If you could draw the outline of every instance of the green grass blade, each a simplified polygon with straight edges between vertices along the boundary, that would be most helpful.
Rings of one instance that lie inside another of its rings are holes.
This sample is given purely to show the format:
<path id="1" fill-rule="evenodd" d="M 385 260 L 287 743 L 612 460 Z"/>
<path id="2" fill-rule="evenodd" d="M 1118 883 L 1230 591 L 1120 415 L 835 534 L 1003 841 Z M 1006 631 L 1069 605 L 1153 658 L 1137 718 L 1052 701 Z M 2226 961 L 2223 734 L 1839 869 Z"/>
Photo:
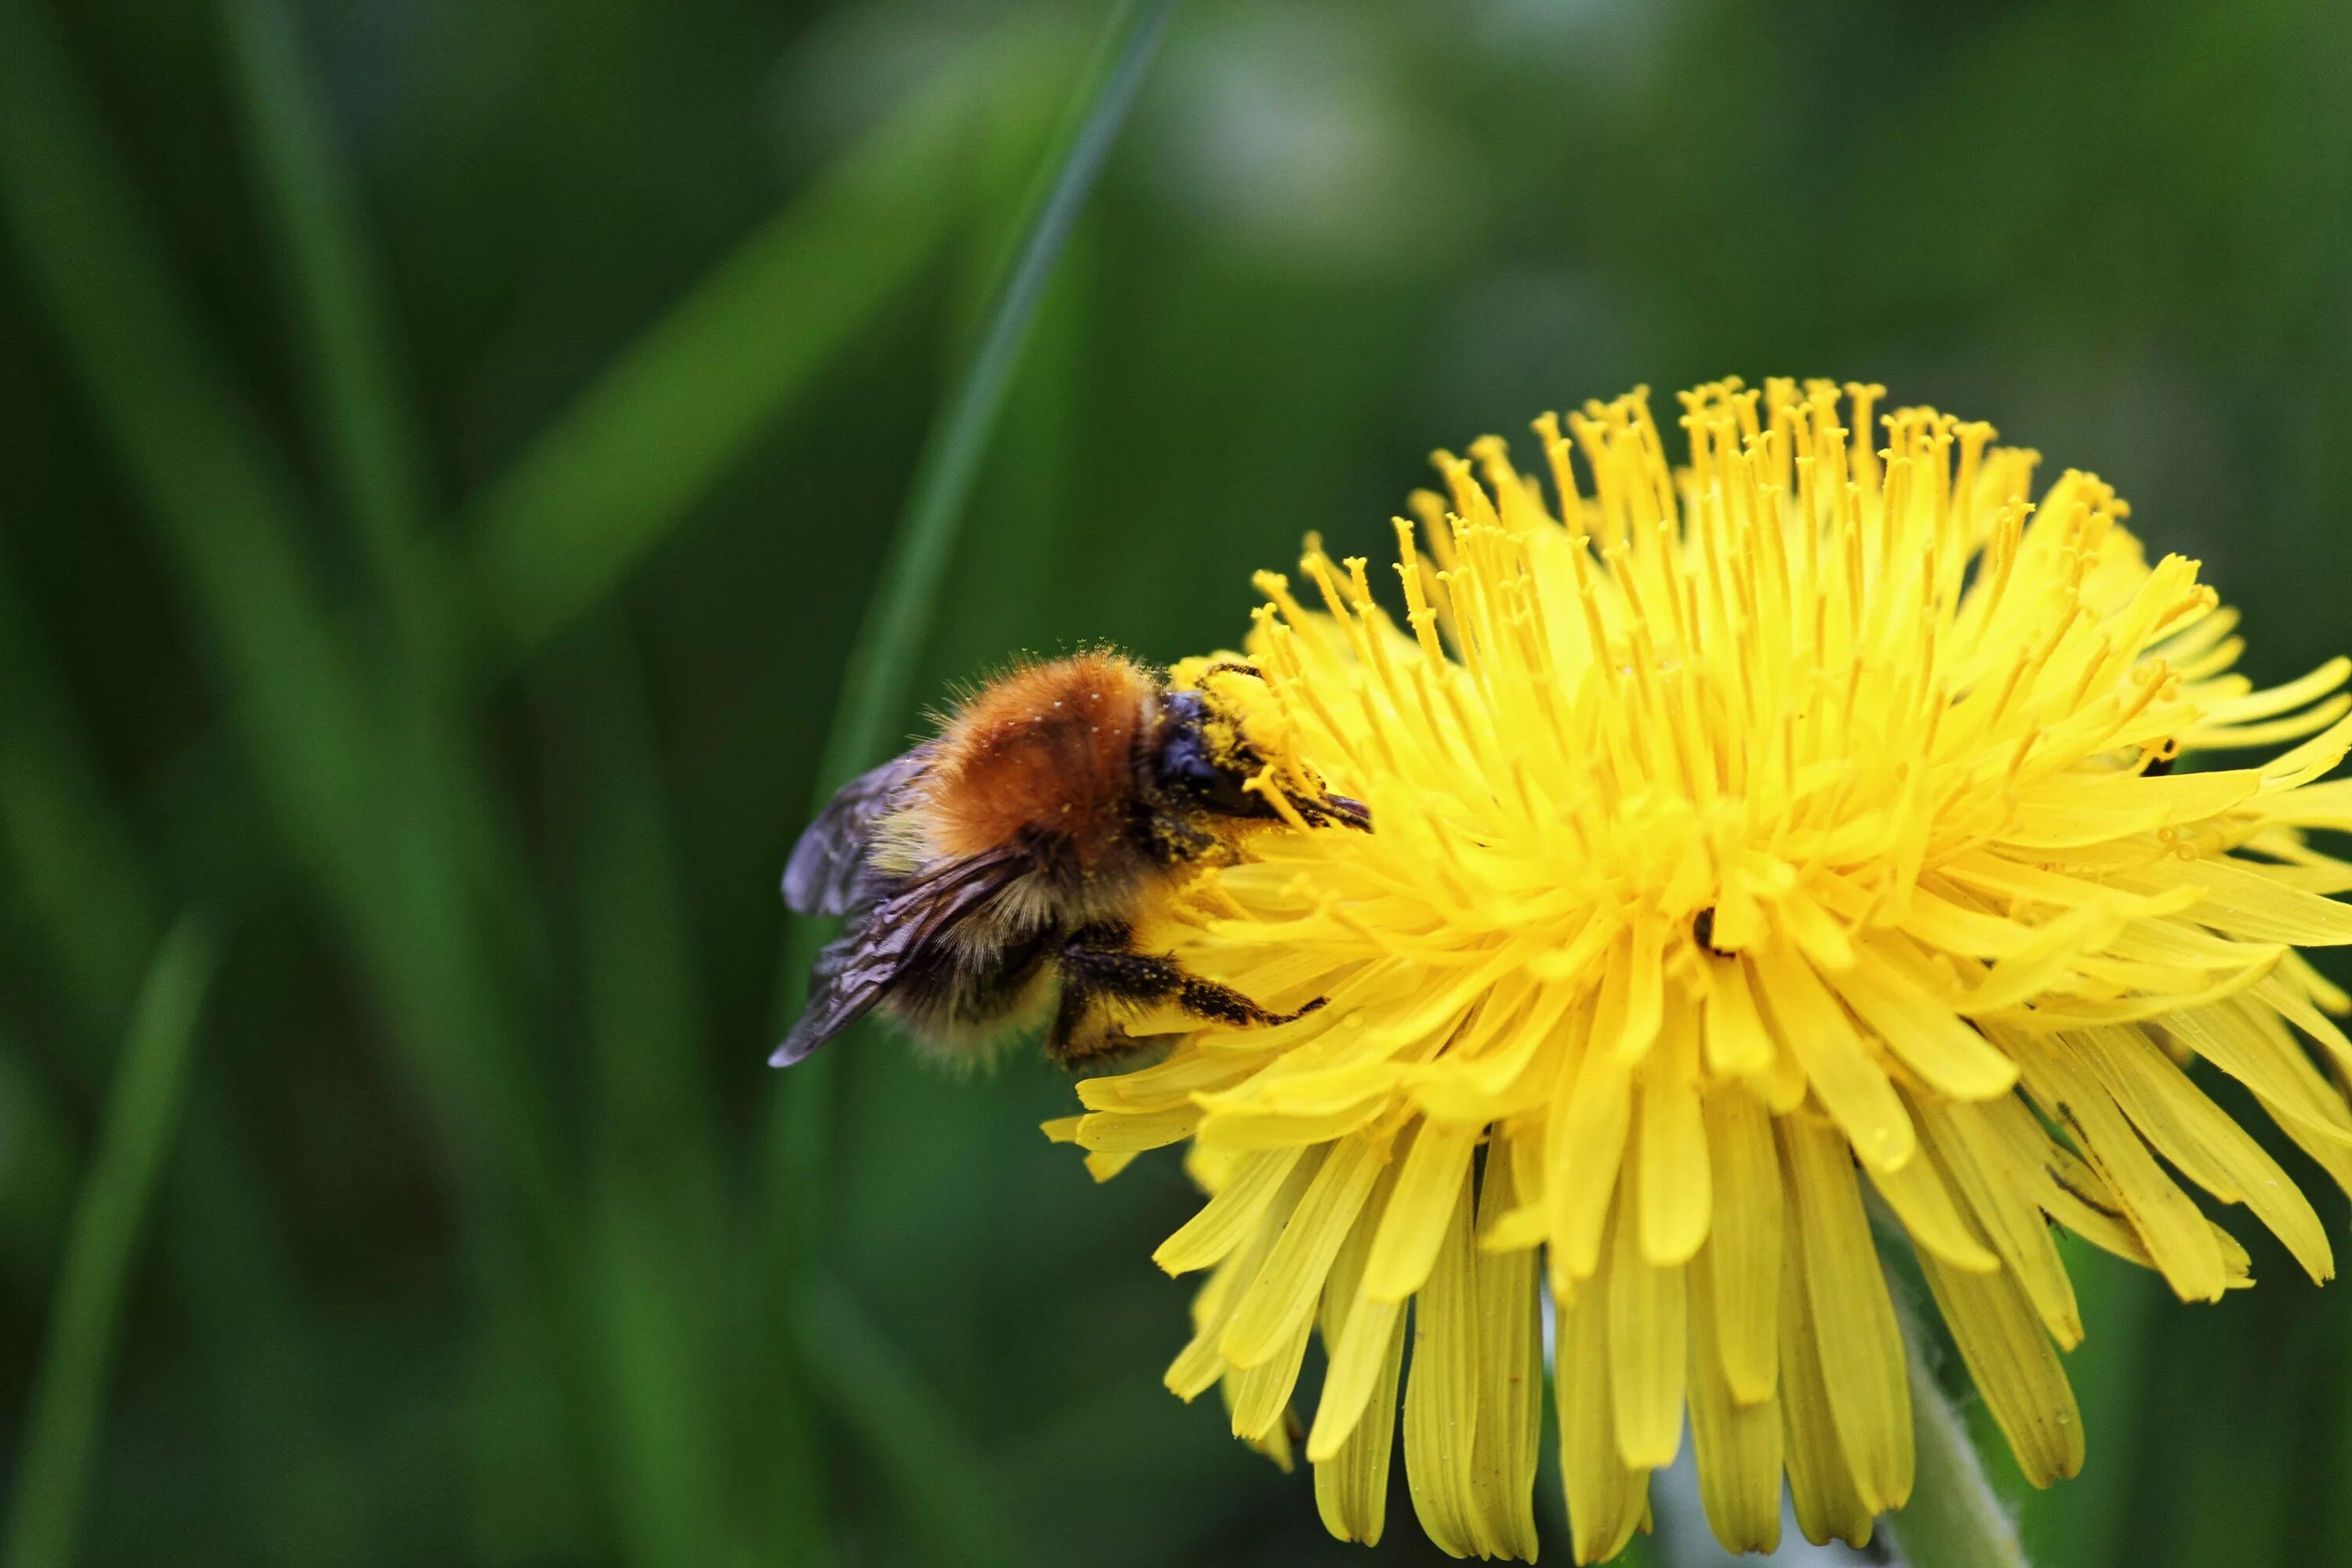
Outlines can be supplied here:
<path id="1" fill-rule="evenodd" d="M 590 1068 L 590 1244 L 614 1508 L 631 1562 L 651 1568 L 702 1568 L 731 1561 L 725 1278 L 727 1206 L 718 1157 L 720 1140 L 702 1068 L 706 1037 L 695 993 L 692 931 L 637 674 L 614 659 L 600 661 L 588 686 L 597 710 L 569 727 L 591 737 L 572 764 L 589 784 L 578 880 L 583 999 Z"/>
<path id="2" fill-rule="evenodd" d="M 164 1225 L 164 1247 L 208 1345 L 216 1410 L 230 1434 L 230 1458 L 249 1496 L 246 1505 L 271 1540 L 275 1561 L 292 1568 L 372 1561 L 353 1506 L 363 1472 L 347 1440 L 325 1416 L 332 1363 L 303 1302 L 268 1194 L 231 1135 L 226 1110 L 200 1081 L 192 1087 L 175 1215 Z M 83 731 L 5 561 L 0 559 L 0 868 L 49 946 L 49 961 L 81 1033 L 92 1042 L 85 1079 L 100 1080 L 107 1065 L 95 1042 L 120 1037 L 143 969 L 161 931 L 158 904 L 131 832 L 112 809 Z M 3 1072 L 11 1153 L 0 1220 L 15 1240 L 56 1220 L 45 1210 L 47 1163 L 63 1156 L 63 1132 L 46 1102 L 21 1072 Z"/>
<path id="3" fill-rule="evenodd" d="M 430 579 L 422 531 L 426 514 L 421 437 L 399 392 L 383 287 L 365 233 L 358 192 L 303 63 L 299 41 L 284 0 L 222 0 L 221 16 L 249 154 L 257 168 L 260 202 L 277 237 L 298 355 L 337 500 L 355 531 L 412 662 L 438 659 L 440 604 Z"/>
<path id="4" fill-rule="evenodd" d="M 847 1287 L 829 1273 L 819 1273 L 801 1291 L 793 1326 L 802 1360 L 827 1401 L 877 1462 L 900 1504 L 897 1512 L 925 1548 L 920 1560 L 964 1568 L 1005 1568 L 1038 1561 L 1022 1543 L 1004 1500 L 1011 1491 L 977 1447 L 947 1418 L 941 1403 L 904 1360 Z"/>
<path id="5" fill-rule="evenodd" d="M 803 394 L 828 363 L 907 291 L 964 216 L 962 151 L 982 93 L 1031 79 L 1036 62 L 1022 49 L 995 48 L 948 67 L 795 203 L 742 245 L 557 418 L 473 507 L 474 566 L 491 611 L 514 653 L 527 656 L 607 595 L 677 527 L 725 471 L 752 448 L 786 403 Z"/>
<path id="6" fill-rule="evenodd" d="M 482 1542 L 553 1553 L 577 1547 L 583 1500 L 560 1426 L 574 1384 L 551 1363 L 577 1344 L 558 1322 L 567 1300 L 553 1282 L 572 1206 L 555 1107 L 513 989 L 512 940 L 484 920 L 480 854 L 447 829 L 467 784 L 429 728 L 410 735 L 386 721 L 410 710 L 377 701 L 304 544 L 305 526 L 283 457 L 269 444 L 153 234 L 50 20 L 25 0 L 0 0 L 0 210 L 18 254 L 28 299 L 40 310 L 70 374 L 217 660 L 254 772 L 298 860 L 320 889 L 394 1021 L 394 1035 L 436 1116 L 454 1173 L 462 1245 L 484 1309 L 476 1319 L 477 1515 Z"/>
<path id="7" fill-rule="evenodd" d="M 500 1001 L 494 945 L 468 925 L 470 863 L 402 818 L 414 802 L 446 799 L 446 781 L 414 776 L 447 760 L 427 748 L 387 745 L 384 723 L 301 545 L 303 527 L 285 465 L 264 437 L 152 240 L 50 27 L 24 0 L 0 0 L 0 199 L 36 300 L 44 306 L 75 375 L 216 651 L 250 752 L 289 837 L 339 912 L 401 1022 L 401 1037 L 452 1133 L 456 1152 L 479 1167 L 468 1192 L 512 1194 L 551 1215 L 558 1211 L 558 1147 L 542 1093 Z"/>
<path id="8" fill-rule="evenodd" d="M 76 1206 L 32 1402 L 5 1551 L 5 1568 L 63 1568 L 71 1562 L 93 1464 L 121 1300 L 153 1194 L 180 1114 L 197 1024 L 220 947 L 208 921 L 189 916 L 173 928 L 154 960 L 132 1019 L 98 1146 Z"/>
<path id="9" fill-rule="evenodd" d="M 924 632 L 936 618 L 942 581 L 984 450 L 1046 284 L 1149 67 L 1175 0 L 1135 0 L 1117 45 L 1058 155 L 1056 170 L 1027 224 L 1021 245 L 985 317 L 986 327 L 928 436 L 910 489 L 909 498 L 849 658 L 840 701 L 819 770 L 815 808 L 852 774 L 877 761 L 911 705 L 913 675 L 922 650 Z"/>

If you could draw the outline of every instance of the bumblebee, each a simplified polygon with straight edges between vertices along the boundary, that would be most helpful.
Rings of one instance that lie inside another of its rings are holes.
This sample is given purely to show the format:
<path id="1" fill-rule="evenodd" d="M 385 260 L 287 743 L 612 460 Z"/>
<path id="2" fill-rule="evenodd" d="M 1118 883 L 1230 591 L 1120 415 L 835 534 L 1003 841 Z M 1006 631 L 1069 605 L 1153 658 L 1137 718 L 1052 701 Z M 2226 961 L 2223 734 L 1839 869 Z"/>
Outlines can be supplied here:
<path id="1" fill-rule="evenodd" d="M 1239 1026 L 1286 1023 L 1322 1004 L 1283 1014 L 1135 944 L 1136 922 L 1196 868 L 1236 861 L 1247 834 L 1282 822 L 1272 791 L 1309 827 L 1370 828 L 1363 805 L 1328 793 L 1301 763 L 1268 767 L 1266 693 L 1253 667 L 1229 662 L 1195 666 L 1198 684 L 1171 680 L 1117 653 L 1093 652 L 1020 668 L 978 690 L 929 740 L 845 784 L 796 843 L 782 880 L 784 901 L 797 913 L 846 915 L 845 930 L 815 958 L 807 1007 L 770 1062 L 796 1063 L 877 1006 L 918 1037 L 950 1048 L 972 1047 L 1038 1016 L 1059 983 L 1045 1048 L 1054 1060 L 1075 1067 L 1137 1046 L 1118 1016 L 1169 1003 L 1194 1018 Z"/>

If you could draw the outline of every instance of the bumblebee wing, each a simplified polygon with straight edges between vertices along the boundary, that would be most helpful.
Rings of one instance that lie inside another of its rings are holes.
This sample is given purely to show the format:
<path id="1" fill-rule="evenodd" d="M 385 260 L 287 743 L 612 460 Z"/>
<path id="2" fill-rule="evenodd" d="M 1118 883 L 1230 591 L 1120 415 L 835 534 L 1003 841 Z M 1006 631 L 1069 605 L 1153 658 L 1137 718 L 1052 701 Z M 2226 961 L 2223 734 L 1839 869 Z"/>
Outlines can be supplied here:
<path id="1" fill-rule="evenodd" d="M 813 964 L 807 1005 L 787 1036 L 769 1058 L 771 1066 L 786 1067 L 797 1062 L 848 1027 L 879 1002 L 897 969 L 877 961 L 871 927 L 860 927 L 842 935 L 821 950 Z"/>
<path id="2" fill-rule="evenodd" d="M 786 906 L 797 913 L 835 915 L 847 912 L 855 902 L 865 868 L 866 849 L 874 825 L 902 800 L 908 789 L 929 766 L 933 748 L 929 742 L 846 783 L 798 839 L 782 881 Z"/>
<path id="3" fill-rule="evenodd" d="M 787 1067 L 803 1058 L 871 1010 L 926 950 L 991 901 L 1021 871 L 1024 857 L 1016 847 L 1009 846 L 982 855 L 950 860 L 893 888 L 858 915 L 848 931 L 821 951 L 812 968 L 809 1001 L 803 1014 L 769 1059 L 772 1066 Z"/>

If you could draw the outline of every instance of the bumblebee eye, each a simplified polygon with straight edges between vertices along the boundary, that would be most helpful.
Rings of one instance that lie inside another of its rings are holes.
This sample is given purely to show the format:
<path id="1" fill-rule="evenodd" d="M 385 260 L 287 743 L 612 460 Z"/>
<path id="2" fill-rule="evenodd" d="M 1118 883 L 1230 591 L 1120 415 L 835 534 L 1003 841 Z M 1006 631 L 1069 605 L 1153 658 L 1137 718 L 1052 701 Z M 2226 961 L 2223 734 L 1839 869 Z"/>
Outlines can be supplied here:
<path id="1" fill-rule="evenodd" d="M 1202 693 L 1179 690 L 1166 697 L 1160 739 L 1153 759 L 1157 783 L 1161 788 L 1207 810 L 1233 816 L 1263 817 L 1275 816 L 1274 808 L 1261 796 L 1244 788 L 1245 781 L 1260 768 L 1259 760 L 1244 749 L 1223 763 L 1213 757 L 1201 730 L 1207 708 Z"/>

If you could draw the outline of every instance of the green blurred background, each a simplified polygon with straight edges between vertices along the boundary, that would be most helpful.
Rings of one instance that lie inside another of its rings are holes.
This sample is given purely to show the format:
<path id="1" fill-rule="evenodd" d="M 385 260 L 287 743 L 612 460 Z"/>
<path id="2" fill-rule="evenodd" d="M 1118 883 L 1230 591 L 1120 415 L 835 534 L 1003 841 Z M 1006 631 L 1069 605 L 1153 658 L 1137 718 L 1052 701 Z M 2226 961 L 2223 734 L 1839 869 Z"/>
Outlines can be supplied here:
<path id="1" fill-rule="evenodd" d="M 704 0 L 0 0 L 0 1392 L 16 1431 L 43 1352 L 61 1250 L 142 974 L 179 910 L 210 909 L 228 943 L 124 1302 L 81 1557 L 114 1564 L 1279 1563 L 1364 1559 L 1322 1538 L 1304 1476 L 1285 1477 L 1159 1387 L 1190 1295 L 1146 1257 L 1192 1202 L 1171 1156 L 1097 1187 L 1035 1124 L 1071 1107 L 1067 1082 L 1028 1055 L 962 1082 L 862 1035 L 804 1080 L 763 1067 L 780 1019 L 777 874 L 809 800 L 847 647 L 938 407 L 1106 19 L 1097 5 Z M 1253 567 L 1286 565 L 1304 530 L 1370 552 L 1430 450 L 1631 385 L 1783 374 L 1877 379 L 2117 482 L 2153 546 L 2195 553 L 2251 623 L 2250 672 L 2284 679 L 2352 644 L 2352 10 L 2316 0 L 2122 5 L 1192 0 L 1182 7 L 1034 323 L 919 659 L 926 704 L 1008 658 L 1107 638 L 1159 660 L 1238 638 Z M 2352 1292 L 2313 1290 L 2268 1239 L 2249 1234 L 2262 1289 L 2184 1309 L 2128 1271 L 2084 1261 L 2089 1471 L 2026 1508 L 2045 1565 L 2352 1563 Z M 1706 1563 L 1684 1481 L 1660 1487 L 1659 1562 Z M 1429 1560 L 1399 1479 L 1381 1561 Z M 2347 1205 L 2289 1149 L 2339 1238 Z"/>

